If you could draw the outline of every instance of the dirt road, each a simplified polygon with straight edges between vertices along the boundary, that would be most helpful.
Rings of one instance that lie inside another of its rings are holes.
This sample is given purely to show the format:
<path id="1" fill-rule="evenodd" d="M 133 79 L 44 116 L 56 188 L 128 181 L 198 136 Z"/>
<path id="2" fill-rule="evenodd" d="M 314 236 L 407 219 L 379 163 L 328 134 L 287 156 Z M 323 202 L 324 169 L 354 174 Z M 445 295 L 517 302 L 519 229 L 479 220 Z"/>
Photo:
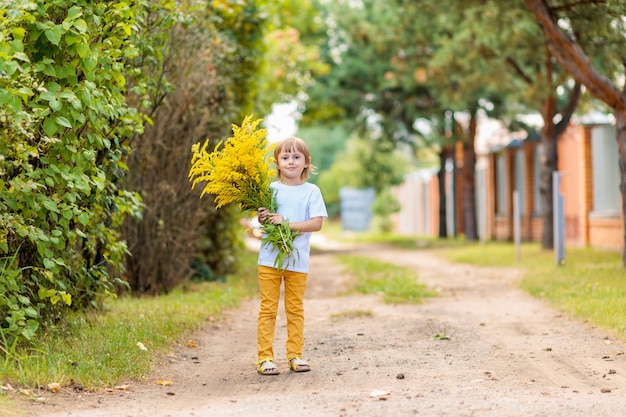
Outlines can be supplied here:
<path id="1" fill-rule="evenodd" d="M 255 371 L 257 300 L 246 301 L 238 310 L 227 313 L 226 320 L 211 324 L 195 336 L 198 348 L 185 347 L 173 352 L 170 364 L 158 369 L 141 383 L 131 382 L 128 390 L 79 395 L 65 391 L 49 396 L 46 405 L 32 405 L 29 416 L 54 417 L 321 416 L 585 416 L 622 416 L 626 411 L 626 346 L 583 324 L 572 321 L 516 288 L 519 273 L 513 269 L 485 269 L 450 264 L 426 252 L 393 250 L 379 247 L 366 246 L 351 249 L 337 248 L 313 255 L 305 311 L 305 355 L 314 370 L 301 374 L 289 372 L 284 356 L 285 318 L 279 315 L 275 350 L 281 375 L 272 377 L 258 375 Z M 348 285 L 349 280 L 333 257 L 336 249 L 370 256 L 416 269 L 420 281 L 436 289 L 440 295 L 419 305 L 385 305 L 378 296 L 338 296 Z M 159 386 L 156 380 L 172 380 L 172 386 Z M 434 339 L 435 334 L 451 338 Z"/>

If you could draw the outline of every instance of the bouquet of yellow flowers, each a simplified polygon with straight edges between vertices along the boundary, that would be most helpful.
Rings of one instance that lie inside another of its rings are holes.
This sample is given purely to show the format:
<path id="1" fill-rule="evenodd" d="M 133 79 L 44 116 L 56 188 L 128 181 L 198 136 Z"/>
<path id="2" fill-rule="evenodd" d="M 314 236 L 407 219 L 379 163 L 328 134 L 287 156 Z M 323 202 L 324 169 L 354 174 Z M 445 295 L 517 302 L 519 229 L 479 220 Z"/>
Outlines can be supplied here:
<path id="1" fill-rule="evenodd" d="M 203 145 L 197 143 L 192 146 L 192 154 L 191 167 L 188 176 L 193 188 L 200 182 L 205 182 L 201 197 L 208 193 L 215 196 L 216 209 L 228 204 L 236 204 L 244 211 L 257 211 L 259 207 L 264 207 L 275 213 L 278 209 L 274 193 L 270 186 L 276 172 L 271 167 L 271 149 L 267 142 L 265 129 L 257 129 L 262 119 L 252 120 L 252 115 L 247 115 L 241 126 L 232 125 L 233 136 L 217 144 L 212 152 L 207 151 L 209 140 L 205 141 Z M 288 222 L 274 225 L 267 222 L 262 225 L 263 233 L 262 244 L 269 244 L 279 251 L 274 264 L 278 268 L 282 268 L 284 261 L 294 253 L 293 241 L 298 234 L 290 229 Z"/>

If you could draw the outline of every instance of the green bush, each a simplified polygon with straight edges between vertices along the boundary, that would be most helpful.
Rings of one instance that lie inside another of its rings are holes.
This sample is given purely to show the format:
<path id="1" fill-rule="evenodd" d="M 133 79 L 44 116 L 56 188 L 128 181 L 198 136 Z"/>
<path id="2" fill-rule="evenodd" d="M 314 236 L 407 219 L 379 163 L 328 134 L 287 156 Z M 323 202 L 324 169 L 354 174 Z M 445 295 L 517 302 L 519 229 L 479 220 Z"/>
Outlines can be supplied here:
<path id="1" fill-rule="evenodd" d="M 126 216 L 139 216 L 141 201 L 139 196 L 118 186 L 125 173 L 130 138 L 143 131 L 144 118 L 138 109 L 127 103 L 128 83 L 132 79 L 133 93 L 140 94 L 148 89 L 139 71 L 129 69 L 129 62 L 141 54 L 135 39 L 149 11 L 151 1 L 117 2 L 16 0 L 0 2 L 0 255 L 0 329 L 5 350 L 19 339 L 32 339 L 41 323 L 59 321 L 69 307 L 80 308 L 98 303 L 100 297 L 114 294 L 115 279 L 112 274 L 126 255 L 127 249 L 117 230 Z"/>

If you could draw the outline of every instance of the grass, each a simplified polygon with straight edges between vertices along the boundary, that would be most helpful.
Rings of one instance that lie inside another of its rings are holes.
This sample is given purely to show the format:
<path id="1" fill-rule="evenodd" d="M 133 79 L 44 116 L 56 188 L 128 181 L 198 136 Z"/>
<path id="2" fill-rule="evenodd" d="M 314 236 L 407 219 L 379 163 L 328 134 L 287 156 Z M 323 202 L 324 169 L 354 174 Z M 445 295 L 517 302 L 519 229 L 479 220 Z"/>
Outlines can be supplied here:
<path id="1" fill-rule="evenodd" d="M 492 243 L 485 245 L 467 243 L 464 247 L 438 252 L 451 261 L 491 267 L 513 266 L 522 269 L 525 275 L 519 286 L 535 297 L 545 299 L 555 308 L 572 317 L 602 328 L 615 337 L 626 340 L 626 270 L 622 263 L 621 253 L 584 248 L 566 248 L 565 261 L 562 265 L 556 266 L 553 250 L 541 250 L 539 244 L 521 244 L 520 261 L 516 260 L 514 244 L 505 243 Z"/>
<path id="2" fill-rule="evenodd" d="M 365 294 L 382 294 L 384 302 L 389 303 L 420 303 L 425 297 L 430 297 L 435 295 L 432 291 L 428 290 L 426 286 L 418 282 L 415 272 L 411 269 L 398 266 L 362 256 L 338 255 L 338 260 L 343 263 L 346 267 L 347 272 L 355 277 L 355 291 Z"/>
<path id="3" fill-rule="evenodd" d="M 469 242 L 462 239 L 444 239 L 422 238 L 413 236 L 383 235 L 369 232 L 349 234 L 341 232 L 336 223 L 323 230 L 343 241 L 385 243 L 402 249 L 431 250 L 435 254 L 456 263 L 464 263 L 484 267 L 515 267 L 521 269 L 524 275 L 519 287 L 534 296 L 548 301 L 553 307 L 571 317 L 601 328 L 613 337 L 626 341 L 626 270 L 622 263 L 621 253 L 584 248 L 565 248 L 565 262 L 557 267 L 553 250 L 542 250 L 538 243 L 524 243 L 519 246 L 519 260 L 514 243 L 503 242 Z"/>
<path id="4" fill-rule="evenodd" d="M 621 254 L 613 252 L 577 248 L 566 250 L 566 260 L 564 265 L 556 267 L 552 258 L 545 259 L 541 262 L 525 262 L 526 273 L 521 286 L 532 295 L 549 300 L 556 307 L 572 317 L 583 320 L 607 330 L 612 336 L 626 341 L 626 271 L 622 264 Z"/>
<path id="5" fill-rule="evenodd" d="M 172 346 L 184 343 L 191 334 L 212 319 L 218 317 L 223 310 L 238 306 L 241 300 L 256 293 L 256 255 L 248 252 L 242 261 L 241 272 L 229 278 L 227 283 L 190 283 L 166 295 L 153 298 L 134 298 L 126 297 L 111 301 L 106 311 L 97 315 L 76 316 L 63 327 L 42 336 L 31 349 L 18 351 L 14 360 L 0 361 L 0 385 L 10 382 L 13 386 L 44 387 L 53 381 L 63 386 L 74 383 L 90 389 L 112 386 L 124 380 L 138 379 L 150 372 L 153 366 L 161 361 Z M 148 349 L 143 351 L 138 345 L 139 341 Z"/>
<path id="6" fill-rule="evenodd" d="M 340 222 L 332 220 L 324 223 L 322 231 L 330 240 L 341 242 L 387 244 L 404 249 L 425 249 L 446 248 L 462 246 L 465 242 L 460 239 L 438 239 L 433 237 L 400 235 L 391 233 L 382 233 L 374 231 L 343 231 Z"/>

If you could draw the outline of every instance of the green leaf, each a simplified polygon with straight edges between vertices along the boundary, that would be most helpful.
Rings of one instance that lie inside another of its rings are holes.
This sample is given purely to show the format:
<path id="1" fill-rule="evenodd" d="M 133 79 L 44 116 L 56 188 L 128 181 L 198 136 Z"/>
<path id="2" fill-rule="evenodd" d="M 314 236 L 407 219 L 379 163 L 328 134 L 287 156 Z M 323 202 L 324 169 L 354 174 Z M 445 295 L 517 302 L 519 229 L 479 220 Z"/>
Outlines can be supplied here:
<path id="1" fill-rule="evenodd" d="M 14 74 L 15 72 L 19 67 L 19 63 L 15 61 L 6 61 L 2 66 L 5 72 L 10 76 Z"/>
<path id="2" fill-rule="evenodd" d="M 57 124 L 68 128 L 72 128 L 72 126 L 70 122 L 64 117 L 62 116 L 58 116 L 55 120 Z"/>
<path id="3" fill-rule="evenodd" d="M 54 212 L 58 212 L 59 210 L 57 206 L 56 202 L 50 199 L 48 199 L 43 202 L 43 206 L 48 210 Z"/>
<path id="4" fill-rule="evenodd" d="M 45 289 L 47 288 L 40 287 L 38 291 L 38 297 L 42 300 L 44 300 L 51 297 L 55 295 L 57 291 L 54 289 Z"/>
<path id="5" fill-rule="evenodd" d="M 90 49 L 88 44 L 84 42 L 80 42 L 75 45 L 76 51 L 79 57 L 85 59 L 89 53 Z"/>
<path id="6" fill-rule="evenodd" d="M 88 31 L 88 25 L 86 21 L 82 19 L 77 19 L 74 23 L 74 28 L 76 29 L 81 33 L 87 33 Z"/>
<path id="7" fill-rule="evenodd" d="M 12 36 L 13 38 L 17 40 L 23 40 L 24 37 L 26 33 L 26 30 L 22 27 L 16 27 L 18 28 L 14 28 L 11 30 Z"/>
<path id="8" fill-rule="evenodd" d="M 82 212 L 77 216 L 80 223 L 84 226 L 86 226 L 89 220 L 90 216 L 86 212 Z"/>
<path id="9" fill-rule="evenodd" d="M 55 112 L 61 110 L 62 107 L 62 103 L 60 102 L 55 98 L 51 100 L 50 99 L 49 104 L 50 108 Z M 58 122 L 57 123 L 58 125 Z"/>
<path id="10" fill-rule="evenodd" d="M 21 333 L 24 338 L 28 340 L 32 340 L 35 336 L 40 324 L 36 321 L 31 319 L 27 321 L 27 325 L 26 326 L 22 331 Z"/>
<path id="11" fill-rule="evenodd" d="M 55 26 L 49 29 L 45 30 L 45 35 L 48 39 L 49 41 L 55 45 L 58 45 L 64 32 L 64 31 L 63 27 L 59 25 L 55 25 Z"/>
<path id="12" fill-rule="evenodd" d="M 85 68 L 89 71 L 93 71 L 97 64 L 97 54 L 93 53 L 93 50 L 89 57 L 88 56 L 83 59 L 83 61 Z"/>
<path id="13" fill-rule="evenodd" d="M 52 137 L 57 133 L 58 129 L 57 123 L 56 123 L 54 119 L 50 118 L 46 118 L 43 123 L 44 127 L 44 132 L 45 132 L 47 136 Z"/>
<path id="14" fill-rule="evenodd" d="M 15 58 L 25 62 L 29 62 L 30 64 L 30 60 L 29 58 L 25 53 L 21 52 L 16 52 L 14 55 Z"/>
<path id="15" fill-rule="evenodd" d="M 48 258 L 44 258 L 43 261 L 44 267 L 49 270 L 56 268 L 56 264 L 50 259 Z"/>
<path id="16" fill-rule="evenodd" d="M 30 305 L 31 302 L 29 298 L 23 295 L 19 294 L 17 296 L 19 302 L 24 305 Z"/>

